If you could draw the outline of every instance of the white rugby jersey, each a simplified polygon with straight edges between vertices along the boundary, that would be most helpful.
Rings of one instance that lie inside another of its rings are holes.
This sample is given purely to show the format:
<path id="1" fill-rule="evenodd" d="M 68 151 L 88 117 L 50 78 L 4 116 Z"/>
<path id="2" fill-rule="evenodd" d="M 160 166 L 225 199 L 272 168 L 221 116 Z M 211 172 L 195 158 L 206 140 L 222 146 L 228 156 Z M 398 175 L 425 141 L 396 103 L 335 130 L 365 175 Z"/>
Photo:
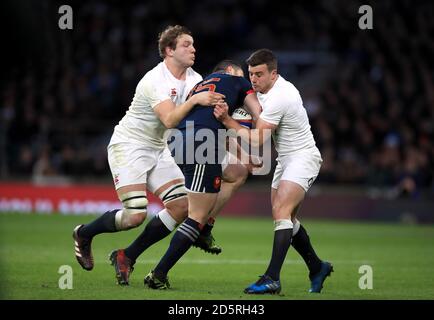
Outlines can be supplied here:
<path id="1" fill-rule="evenodd" d="M 256 93 L 263 110 L 259 117 L 270 124 L 278 125 L 273 135 L 273 139 L 279 156 L 287 155 L 301 150 L 315 147 L 315 141 L 312 133 L 307 114 L 305 109 L 299 92 L 294 85 L 279 75 L 272 88 L 266 94 Z"/>
<path id="2" fill-rule="evenodd" d="M 188 94 L 195 84 L 202 80 L 202 76 L 196 72 L 191 68 L 187 68 L 186 81 L 176 79 L 169 70 L 164 62 L 160 62 L 156 67 L 146 73 L 137 85 L 134 97 L 130 106 L 125 115 L 114 129 L 110 144 L 114 144 L 122 142 L 132 142 L 155 148 L 164 148 L 167 144 L 164 134 L 167 129 L 154 112 L 153 108 L 166 99 L 171 99 L 177 106 L 186 101 Z"/>

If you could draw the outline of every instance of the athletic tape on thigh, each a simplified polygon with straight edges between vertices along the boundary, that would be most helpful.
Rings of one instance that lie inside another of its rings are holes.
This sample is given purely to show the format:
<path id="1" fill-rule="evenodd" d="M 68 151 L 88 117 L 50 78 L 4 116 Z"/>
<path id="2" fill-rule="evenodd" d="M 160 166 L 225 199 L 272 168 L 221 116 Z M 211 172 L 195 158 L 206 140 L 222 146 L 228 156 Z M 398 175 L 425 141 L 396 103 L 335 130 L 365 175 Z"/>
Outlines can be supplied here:
<path id="1" fill-rule="evenodd" d="M 279 220 L 275 220 L 274 222 L 275 228 L 274 226 L 274 231 L 286 229 L 293 229 L 293 224 L 291 220 L 289 219 L 277 219 Z"/>
<path id="2" fill-rule="evenodd" d="M 180 183 L 171 186 L 164 191 L 159 195 L 159 197 L 164 204 L 165 204 L 171 201 L 184 197 L 188 196 L 187 195 L 186 189 L 184 183 Z"/>

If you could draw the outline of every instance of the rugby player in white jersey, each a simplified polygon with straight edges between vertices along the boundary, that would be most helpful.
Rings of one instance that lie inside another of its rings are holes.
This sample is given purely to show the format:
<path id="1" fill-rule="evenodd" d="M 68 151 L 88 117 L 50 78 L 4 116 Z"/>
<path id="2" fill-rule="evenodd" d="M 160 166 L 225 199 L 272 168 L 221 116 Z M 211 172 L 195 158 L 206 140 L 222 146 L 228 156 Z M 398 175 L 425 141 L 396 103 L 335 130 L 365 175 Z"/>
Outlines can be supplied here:
<path id="1" fill-rule="evenodd" d="M 267 135 L 272 134 L 278 154 L 277 163 L 271 187 L 271 193 L 272 213 L 274 221 L 274 238 L 272 255 L 268 268 L 258 281 L 246 288 L 244 292 L 250 294 L 280 293 L 281 289 L 280 278 L 280 271 L 291 243 L 296 250 L 302 257 L 308 266 L 311 285 L 309 292 L 320 292 L 325 280 L 334 269 L 329 262 L 322 261 L 316 254 L 312 246 L 307 232 L 296 218 L 297 212 L 308 190 L 317 176 L 321 167 L 322 159 L 311 131 L 308 117 L 298 90 L 277 72 L 277 60 L 273 52 L 267 49 L 260 49 L 252 54 L 246 61 L 248 65 L 250 80 L 263 110 L 256 123 L 256 128 L 250 131 L 242 127 L 227 114 L 227 108 L 224 104 L 215 106 L 214 114 L 229 129 L 235 129 L 237 133 L 247 140 L 260 145 L 267 139 Z"/>
<path id="2" fill-rule="evenodd" d="M 77 226 L 73 231 L 76 259 L 85 270 L 92 270 L 94 264 L 91 249 L 92 238 L 100 233 L 115 232 L 131 229 L 141 225 L 146 218 L 147 202 L 146 190 L 150 191 L 161 199 L 165 207 L 148 223 L 140 236 L 127 249 L 113 251 L 110 258 L 115 268 L 119 284 L 128 284 L 128 278 L 138 255 L 151 245 L 165 237 L 180 223 L 187 217 L 188 205 L 184 183 L 184 176 L 172 157 L 167 145 L 165 134 L 166 128 L 174 128 L 196 104 L 212 106 L 225 97 L 215 92 L 204 92 L 193 96 L 185 102 L 190 90 L 203 78 L 191 68 L 195 59 L 195 51 L 192 34 L 186 27 L 176 25 L 167 27 L 159 36 L 159 52 L 163 60 L 145 75 L 138 84 L 130 107 L 115 129 L 108 147 L 108 159 L 118 197 L 123 204 L 123 208 L 106 212 L 91 223 Z"/>

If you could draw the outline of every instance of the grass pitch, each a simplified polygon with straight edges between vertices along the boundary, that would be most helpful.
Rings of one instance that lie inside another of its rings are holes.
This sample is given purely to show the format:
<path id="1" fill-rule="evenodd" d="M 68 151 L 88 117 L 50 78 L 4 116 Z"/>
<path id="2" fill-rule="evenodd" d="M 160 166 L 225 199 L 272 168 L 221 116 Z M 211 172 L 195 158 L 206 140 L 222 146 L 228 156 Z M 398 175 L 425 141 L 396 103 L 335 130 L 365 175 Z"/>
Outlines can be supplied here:
<path id="1" fill-rule="evenodd" d="M 273 227 L 271 219 L 218 217 L 214 233 L 217 241 L 223 248 L 223 252 L 218 256 L 207 254 L 193 247 L 168 274 L 172 289 L 165 291 L 155 291 L 143 287 L 143 278 L 156 264 L 168 246 L 171 236 L 150 248 L 138 259 L 128 288 L 116 285 L 113 267 L 109 264 L 108 256 L 112 249 L 125 247 L 143 230 L 143 226 L 129 231 L 97 236 L 92 243 L 96 267 L 90 272 L 81 269 L 75 259 L 71 233 L 76 224 L 91 222 L 96 216 L 27 215 L 19 214 L 0 214 L 0 299 L 100 299 L 223 300 L 241 299 L 246 300 L 342 299 L 434 299 L 434 226 L 421 226 L 375 223 L 324 221 L 302 221 L 320 257 L 333 263 L 335 272 L 326 280 L 322 294 L 307 294 L 309 286 L 307 268 L 294 249 L 290 249 L 281 273 L 282 291 L 281 295 L 252 296 L 243 294 L 242 290 L 266 270 L 270 256 L 273 238 Z M 359 267 L 368 264 L 373 270 L 373 289 L 359 289 Z M 73 289 L 59 289 L 59 280 L 63 274 L 59 273 L 59 268 L 64 265 L 71 266 L 73 273 Z"/>

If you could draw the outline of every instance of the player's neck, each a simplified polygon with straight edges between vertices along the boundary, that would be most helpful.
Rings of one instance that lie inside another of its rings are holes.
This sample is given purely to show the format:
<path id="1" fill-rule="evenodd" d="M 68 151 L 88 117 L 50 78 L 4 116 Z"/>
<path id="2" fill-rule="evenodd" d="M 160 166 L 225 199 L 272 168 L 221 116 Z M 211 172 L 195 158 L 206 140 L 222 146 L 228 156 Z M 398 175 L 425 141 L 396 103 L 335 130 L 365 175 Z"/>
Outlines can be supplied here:
<path id="1" fill-rule="evenodd" d="M 176 79 L 181 80 L 185 80 L 186 78 L 186 73 L 188 68 L 187 68 L 184 66 L 182 66 L 173 61 L 169 59 L 165 59 L 164 62 L 166 66 L 170 72 Z"/>

